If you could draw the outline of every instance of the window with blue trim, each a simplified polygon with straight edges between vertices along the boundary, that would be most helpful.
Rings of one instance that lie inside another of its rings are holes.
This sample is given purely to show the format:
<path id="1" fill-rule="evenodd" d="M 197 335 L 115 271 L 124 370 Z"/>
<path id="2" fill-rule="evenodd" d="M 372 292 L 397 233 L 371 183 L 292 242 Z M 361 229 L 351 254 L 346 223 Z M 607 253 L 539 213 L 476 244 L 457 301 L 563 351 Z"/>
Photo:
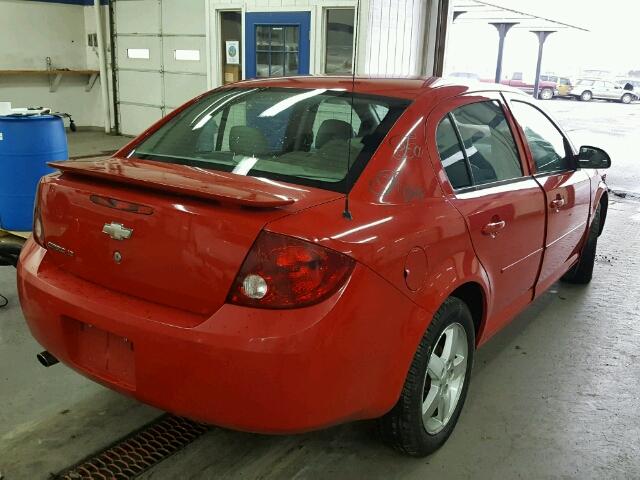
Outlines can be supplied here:
<path id="1" fill-rule="evenodd" d="M 276 77 L 294 75 L 299 74 L 299 63 L 300 47 L 299 45 L 300 27 L 296 25 L 256 25 L 256 77 Z"/>

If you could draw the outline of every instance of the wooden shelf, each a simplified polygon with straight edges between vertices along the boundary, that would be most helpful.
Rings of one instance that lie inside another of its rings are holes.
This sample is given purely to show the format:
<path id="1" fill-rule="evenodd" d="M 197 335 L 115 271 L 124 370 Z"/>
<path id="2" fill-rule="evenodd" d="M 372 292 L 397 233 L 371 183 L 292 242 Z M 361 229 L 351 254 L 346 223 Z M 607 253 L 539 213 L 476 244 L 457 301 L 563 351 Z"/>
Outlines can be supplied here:
<path id="1" fill-rule="evenodd" d="M 57 69 L 45 70 L 39 70 L 18 69 L 14 70 L 0 70 L 0 76 L 46 76 L 49 78 L 50 92 L 56 92 L 64 75 L 79 76 L 89 76 L 85 91 L 89 92 L 93 87 L 99 75 L 99 71 L 86 69 L 78 70 Z"/>

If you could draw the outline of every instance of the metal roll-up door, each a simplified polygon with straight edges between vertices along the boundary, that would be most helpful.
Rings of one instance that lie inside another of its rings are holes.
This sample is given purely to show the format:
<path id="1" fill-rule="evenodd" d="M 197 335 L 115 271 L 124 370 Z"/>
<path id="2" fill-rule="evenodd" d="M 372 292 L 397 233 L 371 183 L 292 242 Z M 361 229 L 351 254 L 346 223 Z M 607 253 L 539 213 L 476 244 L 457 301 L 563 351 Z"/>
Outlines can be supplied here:
<path id="1" fill-rule="evenodd" d="M 117 87 L 121 132 L 126 135 L 136 135 L 175 108 L 207 88 L 207 64 L 205 22 L 205 0 L 116 0 L 114 4 L 117 77 Z"/>

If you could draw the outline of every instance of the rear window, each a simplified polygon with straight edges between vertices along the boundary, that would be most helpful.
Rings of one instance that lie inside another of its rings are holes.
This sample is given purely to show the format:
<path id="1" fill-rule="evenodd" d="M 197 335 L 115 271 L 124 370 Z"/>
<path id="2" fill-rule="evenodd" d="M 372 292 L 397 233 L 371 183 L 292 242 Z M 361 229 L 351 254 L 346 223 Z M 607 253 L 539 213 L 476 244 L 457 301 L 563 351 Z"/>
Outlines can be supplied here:
<path id="1" fill-rule="evenodd" d="M 383 139 L 409 104 L 408 100 L 359 94 L 353 95 L 353 109 L 351 94 L 342 90 L 278 88 L 232 88 L 212 92 L 184 110 L 139 145 L 131 155 L 137 158 L 194 166 L 202 168 L 296 183 L 345 193 L 350 189 Z"/>

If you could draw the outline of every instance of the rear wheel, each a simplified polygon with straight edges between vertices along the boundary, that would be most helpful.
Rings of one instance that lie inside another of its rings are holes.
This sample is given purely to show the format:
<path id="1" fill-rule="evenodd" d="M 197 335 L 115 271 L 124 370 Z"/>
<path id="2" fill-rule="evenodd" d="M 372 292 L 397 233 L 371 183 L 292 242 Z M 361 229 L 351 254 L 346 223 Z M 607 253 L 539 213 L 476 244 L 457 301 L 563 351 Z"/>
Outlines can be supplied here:
<path id="1" fill-rule="evenodd" d="M 593 97 L 592 92 L 587 90 L 581 94 L 580 99 L 583 101 L 590 101 Z"/>
<path id="2" fill-rule="evenodd" d="M 471 314 L 466 304 L 458 298 L 449 297 L 434 316 L 419 345 L 411 365 L 399 400 L 392 410 L 379 420 L 380 431 L 384 441 L 404 454 L 417 457 L 425 456 L 433 452 L 443 445 L 455 427 L 466 397 L 469 385 L 475 345 L 475 332 Z"/>
<path id="3" fill-rule="evenodd" d="M 539 95 L 540 99 L 545 100 L 550 100 L 553 98 L 554 94 L 552 89 L 548 88 L 543 88 L 540 93 Z"/>
<path id="4" fill-rule="evenodd" d="M 587 239 L 578 261 L 562 278 L 563 281 L 576 284 L 586 284 L 590 282 L 592 278 L 595 261 L 598 237 L 600 232 L 600 221 L 601 209 L 598 205 L 588 234 Z"/>
<path id="5" fill-rule="evenodd" d="M 632 95 L 627 93 L 628 94 L 624 94 L 621 98 L 621 102 L 625 104 L 627 104 L 631 103 L 632 99 Z"/>

